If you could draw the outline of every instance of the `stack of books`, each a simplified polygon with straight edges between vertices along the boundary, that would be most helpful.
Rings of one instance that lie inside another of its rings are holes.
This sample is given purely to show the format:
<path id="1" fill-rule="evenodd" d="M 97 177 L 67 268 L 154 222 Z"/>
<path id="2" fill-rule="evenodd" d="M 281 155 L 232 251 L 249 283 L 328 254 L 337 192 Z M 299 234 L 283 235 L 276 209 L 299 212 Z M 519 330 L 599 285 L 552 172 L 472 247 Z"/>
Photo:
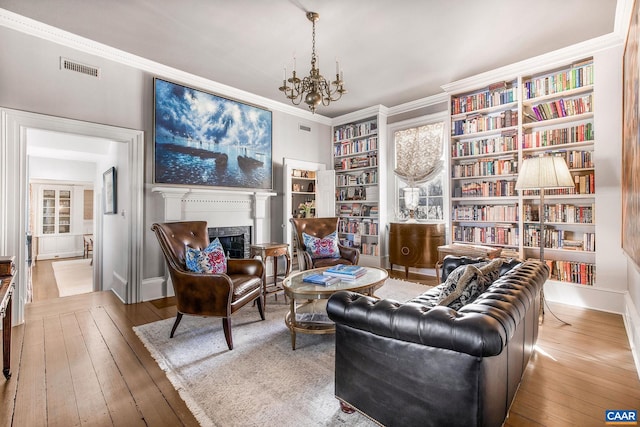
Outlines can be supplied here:
<path id="1" fill-rule="evenodd" d="M 336 283 L 340 282 L 340 278 L 328 276 L 321 274 L 313 274 L 303 278 L 303 282 L 312 283 L 312 284 L 328 286 Z"/>
<path id="2" fill-rule="evenodd" d="M 354 280 L 360 277 L 366 273 L 366 269 L 363 267 L 355 265 L 349 265 L 339 264 L 328 268 L 328 269 L 323 272 L 323 275 L 344 280 Z"/>

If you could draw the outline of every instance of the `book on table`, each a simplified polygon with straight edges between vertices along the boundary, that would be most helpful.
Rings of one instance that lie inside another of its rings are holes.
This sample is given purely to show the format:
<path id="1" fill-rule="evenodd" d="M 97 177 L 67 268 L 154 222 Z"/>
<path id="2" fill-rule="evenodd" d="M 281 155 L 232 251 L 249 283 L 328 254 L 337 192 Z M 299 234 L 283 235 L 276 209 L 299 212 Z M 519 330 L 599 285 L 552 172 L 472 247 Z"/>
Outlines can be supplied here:
<path id="1" fill-rule="evenodd" d="M 320 285 L 325 285 L 325 286 L 334 284 L 339 282 L 340 278 L 325 275 L 321 274 L 313 274 L 303 278 L 303 282 L 305 282 Z"/>
<path id="2" fill-rule="evenodd" d="M 350 265 L 338 264 L 338 265 L 330 267 L 322 273 L 323 275 L 333 277 L 337 277 L 343 279 L 350 280 L 354 280 L 359 277 L 360 277 L 366 273 L 366 269 L 363 267 L 355 265 Z"/>

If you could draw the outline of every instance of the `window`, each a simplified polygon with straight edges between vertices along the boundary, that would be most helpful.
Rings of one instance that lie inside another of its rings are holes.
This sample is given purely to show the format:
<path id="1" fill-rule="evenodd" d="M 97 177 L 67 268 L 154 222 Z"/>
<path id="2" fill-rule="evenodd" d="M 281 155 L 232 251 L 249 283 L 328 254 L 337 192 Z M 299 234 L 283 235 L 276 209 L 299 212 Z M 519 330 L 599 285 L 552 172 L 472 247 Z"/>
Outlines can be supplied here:
<path id="1" fill-rule="evenodd" d="M 395 217 L 402 220 L 412 217 L 424 221 L 444 221 L 444 164 L 445 160 L 444 149 L 444 121 L 437 122 L 396 131 L 394 132 L 395 166 L 397 198 Z M 414 194 L 418 197 L 413 213 L 410 204 Z"/>

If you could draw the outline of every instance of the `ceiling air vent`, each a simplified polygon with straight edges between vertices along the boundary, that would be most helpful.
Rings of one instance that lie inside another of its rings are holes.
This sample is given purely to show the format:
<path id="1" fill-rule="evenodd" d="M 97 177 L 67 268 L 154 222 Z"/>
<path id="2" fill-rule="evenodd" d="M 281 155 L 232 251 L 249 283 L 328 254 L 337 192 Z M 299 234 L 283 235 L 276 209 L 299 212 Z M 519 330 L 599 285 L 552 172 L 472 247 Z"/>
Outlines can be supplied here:
<path id="1" fill-rule="evenodd" d="M 72 71 L 88 75 L 93 77 L 100 78 L 100 68 L 93 66 L 80 63 L 76 61 L 71 60 L 67 58 L 61 57 L 60 60 L 61 60 L 60 67 L 63 71 L 64 70 Z"/>

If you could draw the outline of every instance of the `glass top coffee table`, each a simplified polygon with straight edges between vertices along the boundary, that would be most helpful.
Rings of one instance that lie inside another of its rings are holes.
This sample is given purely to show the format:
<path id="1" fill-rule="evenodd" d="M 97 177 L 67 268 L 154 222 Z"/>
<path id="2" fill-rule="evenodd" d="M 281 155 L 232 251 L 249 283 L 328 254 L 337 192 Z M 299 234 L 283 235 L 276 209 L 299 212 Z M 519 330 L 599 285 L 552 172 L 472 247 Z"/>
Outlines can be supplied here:
<path id="1" fill-rule="evenodd" d="M 290 309 L 285 318 L 285 322 L 291 333 L 292 349 L 295 351 L 296 333 L 321 334 L 335 333 L 335 325 L 328 317 L 326 313 L 326 303 L 328 298 L 336 292 L 344 290 L 351 291 L 373 296 L 374 292 L 383 285 L 388 277 L 387 270 L 375 267 L 364 267 L 367 273 L 353 281 L 342 281 L 326 286 L 303 282 L 304 277 L 314 274 L 322 273 L 328 267 L 308 270 L 292 274 L 283 280 L 284 291 L 290 302 Z"/>

